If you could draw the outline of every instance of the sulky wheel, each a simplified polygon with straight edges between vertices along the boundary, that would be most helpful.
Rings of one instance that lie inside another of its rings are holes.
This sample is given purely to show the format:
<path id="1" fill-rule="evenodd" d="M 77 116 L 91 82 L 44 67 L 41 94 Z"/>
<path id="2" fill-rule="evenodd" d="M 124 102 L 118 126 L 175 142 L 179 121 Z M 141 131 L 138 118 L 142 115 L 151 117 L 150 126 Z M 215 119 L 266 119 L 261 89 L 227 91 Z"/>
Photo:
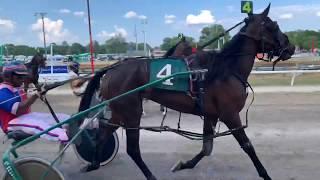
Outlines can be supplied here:
<path id="1" fill-rule="evenodd" d="M 73 144 L 73 147 L 75 152 L 77 156 L 82 162 L 86 163 L 90 163 L 94 154 L 94 150 L 95 146 L 92 144 L 96 142 L 97 136 L 96 129 L 87 129 L 83 132 L 82 132 L 79 139 L 81 139 L 80 141 Z M 103 154 L 101 158 L 100 159 L 100 165 L 105 165 L 111 162 L 115 157 L 118 151 L 119 147 L 119 140 L 116 132 L 114 132 L 112 136 L 110 138 L 106 139 L 105 140 L 105 145 L 103 148 Z M 93 96 L 91 100 L 90 107 L 92 107 L 102 102 L 99 96 L 99 91 L 96 91 Z M 101 115 L 105 118 L 110 118 L 110 111 L 104 110 L 106 111 L 102 114 Z M 87 117 L 89 118 L 95 115 L 95 112 L 91 113 L 89 113 Z M 98 117 L 101 118 L 101 116 Z"/>
<path id="2" fill-rule="evenodd" d="M 52 180 L 64 180 L 64 178 L 62 174 L 59 170 L 54 167 L 50 167 L 50 163 L 45 160 L 35 157 L 28 157 L 24 158 L 18 159 L 13 162 L 18 172 L 23 180 L 35 180 L 39 179 Z M 13 178 L 6 172 L 4 176 L 3 175 L 3 180 L 12 180 Z"/>
<path id="3" fill-rule="evenodd" d="M 94 149 L 91 144 L 89 139 L 86 137 L 85 133 L 82 133 L 81 136 L 81 143 L 75 144 L 73 146 L 75 152 L 77 156 L 82 162 L 86 163 L 90 163 L 94 154 Z M 119 140 L 116 132 L 114 132 L 112 136 L 108 139 L 106 139 L 107 143 L 106 141 L 104 148 L 103 146 L 103 154 L 100 160 L 100 165 L 105 165 L 109 163 L 114 159 L 117 154 L 119 147 Z M 87 130 L 88 134 L 90 137 L 94 137 L 95 134 L 94 130 Z"/>

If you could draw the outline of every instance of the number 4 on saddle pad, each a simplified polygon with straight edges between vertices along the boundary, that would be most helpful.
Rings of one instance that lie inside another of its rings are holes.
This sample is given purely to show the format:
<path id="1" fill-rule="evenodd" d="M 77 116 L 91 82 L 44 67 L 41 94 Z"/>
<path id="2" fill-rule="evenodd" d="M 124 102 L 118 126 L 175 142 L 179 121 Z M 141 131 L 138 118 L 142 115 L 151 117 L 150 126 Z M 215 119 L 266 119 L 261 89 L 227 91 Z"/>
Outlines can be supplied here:
<path id="1" fill-rule="evenodd" d="M 161 79 L 172 74 L 180 72 L 184 72 L 188 71 L 188 68 L 185 61 L 183 59 L 171 58 L 161 58 L 159 59 L 154 59 L 150 61 L 150 82 Z M 189 86 L 190 80 L 189 76 L 179 76 L 167 80 L 155 86 L 155 88 L 170 90 L 178 91 L 182 91 L 186 92 L 189 91 Z"/>

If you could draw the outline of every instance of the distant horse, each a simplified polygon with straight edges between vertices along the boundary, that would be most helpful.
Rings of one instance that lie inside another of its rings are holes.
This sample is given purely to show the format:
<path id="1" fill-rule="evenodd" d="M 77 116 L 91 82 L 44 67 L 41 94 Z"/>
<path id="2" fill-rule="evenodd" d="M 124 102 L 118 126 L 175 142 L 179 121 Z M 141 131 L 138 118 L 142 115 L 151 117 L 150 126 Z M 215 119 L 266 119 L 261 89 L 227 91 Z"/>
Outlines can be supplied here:
<path id="1" fill-rule="evenodd" d="M 166 52 L 164 56 L 165 58 L 172 57 L 177 57 L 182 58 L 187 57 L 191 55 L 192 55 L 192 48 L 191 44 L 188 41 L 187 42 L 185 37 L 182 37 L 181 39 L 176 45 L 172 47 Z"/>
<path id="2" fill-rule="evenodd" d="M 37 85 L 38 85 L 38 81 L 39 77 L 40 68 L 44 68 L 46 65 L 46 57 L 42 54 L 38 53 L 34 55 L 30 62 L 29 62 L 25 64 L 29 72 L 30 76 L 27 80 L 26 84 L 34 83 L 32 84 Z"/>
<path id="3" fill-rule="evenodd" d="M 212 153 L 214 129 L 218 120 L 222 122 L 231 130 L 233 135 L 243 149 L 249 156 L 257 170 L 260 177 L 266 180 L 271 179 L 266 170 L 258 158 L 252 145 L 243 128 L 239 114 L 245 104 L 247 96 L 247 82 L 253 66 L 256 53 L 266 53 L 272 51 L 282 60 L 288 60 L 294 52 L 294 46 L 290 44 L 287 36 L 281 32 L 277 23 L 271 20 L 268 16 L 270 5 L 260 14 L 252 14 L 244 20 L 245 25 L 219 53 L 198 51 L 195 56 L 197 58 L 191 63 L 198 63 L 204 68 L 208 69 L 205 79 L 203 108 L 199 109 L 195 100 L 188 93 L 151 88 L 145 90 L 140 92 L 134 93 L 110 103 L 111 116 L 110 123 L 120 125 L 125 127 L 127 138 L 127 153 L 137 165 L 148 180 L 152 180 L 156 179 L 142 159 L 140 151 L 139 140 L 140 133 L 139 129 L 142 110 L 142 99 L 147 98 L 175 110 L 186 113 L 204 116 L 203 133 L 203 146 L 201 151 L 195 157 L 188 161 L 179 163 L 174 170 L 193 168 L 204 156 L 208 156 Z M 149 65 L 152 60 L 142 59 L 136 59 L 132 58 L 118 63 L 118 64 L 97 73 L 89 83 L 80 104 L 79 112 L 89 108 L 91 99 L 96 90 L 100 87 L 101 97 L 105 100 L 111 98 L 143 85 L 149 82 Z M 119 127 L 108 124 L 101 124 L 99 131 L 99 138 L 96 149 L 96 153 L 91 163 L 82 170 L 91 171 L 99 168 L 98 158 L 104 153 L 100 147 L 104 147 L 103 142 Z"/>
<path id="4" fill-rule="evenodd" d="M 46 63 L 46 57 L 45 57 L 41 54 L 40 53 L 36 53 L 32 58 L 30 62 L 26 63 L 25 64 L 29 73 L 29 78 L 28 76 L 25 80 L 25 83 L 26 85 L 32 83 L 35 85 L 39 84 L 38 83 L 39 75 L 40 68 L 41 68 L 45 67 Z M 1 71 L 0 82 L 2 82 L 3 81 L 2 76 L 2 68 L 1 66 Z"/>

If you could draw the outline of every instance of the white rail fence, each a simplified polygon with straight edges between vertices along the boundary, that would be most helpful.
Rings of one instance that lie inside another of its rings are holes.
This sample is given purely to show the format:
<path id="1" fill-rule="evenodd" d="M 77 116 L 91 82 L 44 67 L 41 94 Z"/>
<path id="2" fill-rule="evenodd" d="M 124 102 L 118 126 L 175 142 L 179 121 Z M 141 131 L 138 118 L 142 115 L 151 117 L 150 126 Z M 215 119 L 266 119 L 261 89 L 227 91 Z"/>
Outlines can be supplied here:
<path id="1" fill-rule="evenodd" d="M 296 78 L 297 77 L 303 74 L 318 73 L 320 73 L 320 70 L 292 70 L 274 71 L 257 71 L 253 70 L 251 73 L 252 74 L 259 75 L 263 75 L 282 74 L 287 74 L 291 75 L 291 81 L 290 85 L 293 86 Z M 39 81 L 40 82 L 45 82 L 49 83 L 66 80 L 70 78 L 70 74 L 66 73 L 59 73 L 55 74 L 40 74 Z"/>
<path id="2" fill-rule="evenodd" d="M 272 74 L 289 74 L 293 75 L 291 77 L 291 81 L 290 85 L 293 86 L 294 84 L 295 78 L 300 75 L 304 74 L 313 73 L 320 73 L 320 70 L 286 70 L 284 71 L 252 71 L 251 74 L 267 74 L 265 75 Z"/>

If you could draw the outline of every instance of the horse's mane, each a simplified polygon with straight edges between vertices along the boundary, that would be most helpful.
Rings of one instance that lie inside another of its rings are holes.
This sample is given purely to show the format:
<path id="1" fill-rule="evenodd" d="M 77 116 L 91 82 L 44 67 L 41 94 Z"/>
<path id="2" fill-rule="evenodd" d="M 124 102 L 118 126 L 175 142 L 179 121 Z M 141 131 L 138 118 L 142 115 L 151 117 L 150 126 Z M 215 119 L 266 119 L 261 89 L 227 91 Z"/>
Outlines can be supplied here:
<path id="1" fill-rule="evenodd" d="M 164 58 L 166 58 L 172 55 L 175 51 L 178 45 L 184 41 L 179 41 L 177 44 L 172 47 L 165 53 Z"/>
<path id="2" fill-rule="evenodd" d="M 237 68 L 238 66 L 238 61 L 231 55 L 238 53 L 244 39 L 242 35 L 237 34 L 227 43 L 226 43 L 222 50 L 219 52 L 214 51 L 208 52 L 208 55 L 210 59 L 208 65 L 209 67 L 206 79 L 207 79 L 207 81 L 211 82 L 216 79 L 224 79 L 231 75 Z"/>

